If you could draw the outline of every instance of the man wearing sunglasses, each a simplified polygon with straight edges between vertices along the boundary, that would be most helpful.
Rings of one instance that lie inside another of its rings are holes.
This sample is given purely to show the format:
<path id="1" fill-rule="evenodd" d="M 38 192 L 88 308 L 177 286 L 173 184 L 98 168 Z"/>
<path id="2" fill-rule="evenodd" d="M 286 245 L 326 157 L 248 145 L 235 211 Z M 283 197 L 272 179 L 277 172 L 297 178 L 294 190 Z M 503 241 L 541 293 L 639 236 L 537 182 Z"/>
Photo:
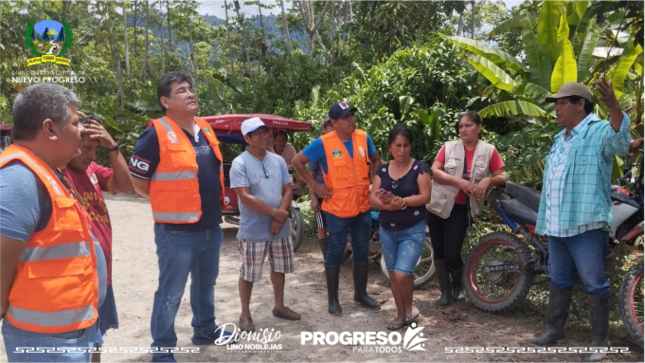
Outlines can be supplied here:
<path id="1" fill-rule="evenodd" d="M 299 320 L 301 316 L 284 305 L 285 273 L 292 273 L 294 268 L 293 259 L 293 247 L 290 234 L 289 209 L 292 198 L 292 188 L 286 163 L 281 156 L 266 151 L 269 137 L 268 128 L 258 117 L 243 121 L 241 128 L 244 139 L 249 145 L 249 149 L 234 159 L 230 171 L 230 184 L 238 196 L 241 216 L 238 236 L 238 246 L 242 260 L 239 282 L 239 290 L 242 308 L 238 327 L 243 331 L 255 331 L 250 311 L 250 301 L 253 284 L 261 279 L 264 259 L 268 251 L 271 267 L 270 277 L 274 290 L 275 306 L 273 310 L 273 316 L 290 320 Z"/>

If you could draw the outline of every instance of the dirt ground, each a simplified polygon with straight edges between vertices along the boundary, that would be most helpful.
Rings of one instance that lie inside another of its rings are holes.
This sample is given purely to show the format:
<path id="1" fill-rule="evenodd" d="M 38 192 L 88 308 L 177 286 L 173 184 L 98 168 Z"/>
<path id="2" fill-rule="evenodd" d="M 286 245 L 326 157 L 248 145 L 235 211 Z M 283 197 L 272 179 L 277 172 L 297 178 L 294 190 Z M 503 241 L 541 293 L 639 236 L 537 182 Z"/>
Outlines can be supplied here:
<path id="1" fill-rule="evenodd" d="M 524 308 L 502 316 L 482 313 L 467 302 L 441 310 L 433 308 L 433 301 L 439 297 L 436 282 L 432 282 L 422 289 L 415 292 L 415 301 L 421 313 L 417 337 L 428 338 L 422 344 L 422 350 L 410 351 L 403 349 L 398 353 L 375 352 L 380 346 L 323 345 L 301 344 L 301 332 L 387 332 L 385 328 L 388 321 L 396 316 L 396 308 L 389 289 L 389 284 L 375 263 L 371 269 L 368 288 L 368 292 L 383 304 L 381 310 L 373 311 L 354 304 L 350 261 L 345 262 L 341 270 L 340 300 L 343 310 L 343 316 L 333 318 L 327 312 L 324 266 L 315 241 L 305 241 L 296 255 L 295 262 L 296 272 L 287 276 L 285 303 L 294 310 L 303 314 L 300 321 L 292 322 L 272 317 L 273 295 L 266 261 L 263 281 L 254 286 L 251 307 L 256 329 L 272 329 L 281 333 L 281 337 L 270 344 L 281 344 L 281 350 L 265 351 L 249 350 L 241 352 L 218 346 L 200 346 L 198 352 L 176 353 L 175 358 L 181 362 L 346 362 L 373 361 L 379 362 L 478 361 L 539 362 L 581 361 L 581 355 L 573 353 L 450 353 L 445 350 L 450 347 L 528 347 L 526 341 L 544 329 L 543 314 L 527 312 Z M 133 348 L 145 349 L 151 344 L 150 319 L 154 293 L 157 286 L 158 271 L 150 207 L 146 200 L 129 196 L 116 196 L 107 200 L 114 230 L 113 281 L 119 315 L 119 330 L 110 330 L 104 338 L 106 347 L 118 347 L 121 352 L 101 355 L 104 362 L 138 361 L 150 361 L 151 353 L 135 353 Z M 224 236 L 221 252 L 220 271 L 215 293 L 217 324 L 238 323 L 240 305 L 237 286 L 240 261 L 235 236 L 238 228 L 229 224 L 223 224 Z M 188 284 L 174 325 L 178 336 L 178 346 L 187 351 L 198 349 L 190 340 L 192 334 Z M 635 345 L 627 338 L 610 337 L 613 347 L 629 347 L 629 353 L 609 354 L 608 361 L 643 362 L 643 350 Z M 568 327 L 568 337 L 561 347 L 585 347 L 590 339 L 589 330 Z M 5 359 L 4 344 L 0 342 L 0 360 Z M 382 347 L 400 347 L 404 344 L 388 344 Z"/>

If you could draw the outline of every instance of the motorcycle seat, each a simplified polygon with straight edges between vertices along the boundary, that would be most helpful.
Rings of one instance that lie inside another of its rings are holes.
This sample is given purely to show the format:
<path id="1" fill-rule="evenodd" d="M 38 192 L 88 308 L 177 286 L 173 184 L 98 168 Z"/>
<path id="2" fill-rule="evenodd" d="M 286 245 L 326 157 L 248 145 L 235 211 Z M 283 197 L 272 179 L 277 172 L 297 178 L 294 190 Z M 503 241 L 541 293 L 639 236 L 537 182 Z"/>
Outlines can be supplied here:
<path id="1" fill-rule="evenodd" d="M 524 206 L 529 208 L 536 212 L 539 210 L 540 199 L 541 195 L 540 193 L 530 188 L 508 181 L 507 180 L 505 188 L 505 192 L 512 197 L 516 199 L 524 205 Z"/>
<path id="2" fill-rule="evenodd" d="M 610 191 L 610 197 L 612 201 L 616 201 L 627 204 L 634 207 L 634 208 L 638 208 L 640 207 L 638 201 L 626 194 L 617 189 L 613 188 Z"/>
<path id="3" fill-rule="evenodd" d="M 503 209 L 509 217 L 522 224 L 536 225 L 537 217 L 538 216 L 537 211 L 529 207 L 524 204 L 518 199 L 501 199 L 500 202 Z"/>

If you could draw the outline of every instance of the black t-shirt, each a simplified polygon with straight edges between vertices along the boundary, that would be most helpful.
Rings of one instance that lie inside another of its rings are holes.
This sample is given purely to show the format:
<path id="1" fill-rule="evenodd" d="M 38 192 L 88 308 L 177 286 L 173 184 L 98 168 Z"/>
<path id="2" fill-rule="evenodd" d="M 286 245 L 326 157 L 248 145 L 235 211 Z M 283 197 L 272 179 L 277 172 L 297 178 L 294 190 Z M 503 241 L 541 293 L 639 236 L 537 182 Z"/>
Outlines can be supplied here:
<path id="1" fill-rule="evenodd" d="M 381 187 L 396 196 L 403 198 L 419 194 L 419 187 L 417 183 L 418 175 L 431 171 L 423 161 L 415 160 L 407 174 L 397 180 L 393 180 L 388 173 L 390 163 L 386 163 L 379 168 L 376 173 L 381 179 Z M 424 205 L 417 207 L 409 207 L 404 210 L 394 211 L 381 211 L 379 215 L 379 223 L 384 229 L 391 230 L 403 230 L 411 227 L 426 219 L 426 209 Z"/>

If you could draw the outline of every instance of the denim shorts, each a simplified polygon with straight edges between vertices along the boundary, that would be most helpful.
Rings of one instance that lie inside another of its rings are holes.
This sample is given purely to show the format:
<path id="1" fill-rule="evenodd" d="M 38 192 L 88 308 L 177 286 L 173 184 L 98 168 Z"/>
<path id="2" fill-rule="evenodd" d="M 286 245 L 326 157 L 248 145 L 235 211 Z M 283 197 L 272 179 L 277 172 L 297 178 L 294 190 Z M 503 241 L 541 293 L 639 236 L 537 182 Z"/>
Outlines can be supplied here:
<path id="1" fill-rule="evenodd" d="M 407 229 L 401 230 L 387 230 L 380 226 L 380 239 L 386 266 L 388 271 L 395 271 L 406 274 L 412 274 L 420 258 L 424 245 L 426 225 L 424 220 Z"/>

